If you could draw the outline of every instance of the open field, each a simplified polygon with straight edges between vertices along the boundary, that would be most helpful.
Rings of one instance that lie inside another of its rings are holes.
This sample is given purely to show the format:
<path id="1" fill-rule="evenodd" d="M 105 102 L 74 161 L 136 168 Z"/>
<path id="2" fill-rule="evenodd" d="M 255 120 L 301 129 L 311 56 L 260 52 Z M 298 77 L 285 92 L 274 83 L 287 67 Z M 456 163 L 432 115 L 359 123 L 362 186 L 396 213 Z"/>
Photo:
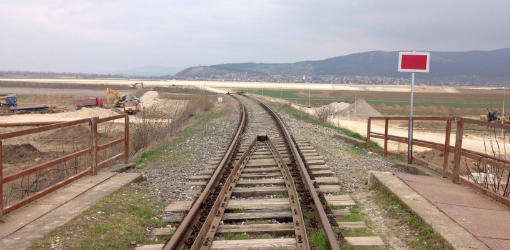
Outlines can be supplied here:
<path id="1" fill-rule="evenodd" d="M 482 114 L 485 114 L 485 108 L 490 107 L 501 111 L 504 93 L 500 90 L 482 89 L 478 90 L 468 89 L 462 89 L 458 92 L 454 93 L 441 93 L 419 92 L 415 93 L 414 111 L 415 115 L 436 115 L 440 116 L 457 115 L 477 117 Z M 383 114 L 392 115 L 409 115 L 409 106 L 410 94 L 401 92 L 383 92 L 361 91 L 344 91 L 310 91 L 310 104 L 328 104 L 334 102 L 346 102 L 353 103 L 357 99 L 363 99 Z M 308 91 L 304 90 L 250 90 L 242 89 L 241 91 L 274 98 L 280 98 L 304 105 L 308 105 Z M 504 107 L 510 110 L 510 103 Z"/>

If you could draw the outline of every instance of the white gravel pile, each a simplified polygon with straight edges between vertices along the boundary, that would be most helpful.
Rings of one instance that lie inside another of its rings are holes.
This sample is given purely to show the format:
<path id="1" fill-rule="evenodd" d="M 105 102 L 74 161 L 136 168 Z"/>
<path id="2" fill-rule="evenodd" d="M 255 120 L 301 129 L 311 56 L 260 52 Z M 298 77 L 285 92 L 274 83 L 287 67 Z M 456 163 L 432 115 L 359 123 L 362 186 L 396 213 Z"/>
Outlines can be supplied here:
<path id="1" fill-rule="evenodd" d="M 141 102 L 144 107 L 148 107 L 155 106 L 159 105 L 160 99 L 159 100 L 159 95 L 157 91 L 147 91 L 140 99 Z"/>
<path id="2" fill-rule="evenodd" d="M 340 112 L 339 111 L 338 115 L 344 117 L 348 117 L 352 119 L 360 119 L 365 120 L 369 118 L 370 117 L 375 117 L 382 116 L 382 115 L 363 99 L 358 99 L 355 103 L 351 104 Z"/>

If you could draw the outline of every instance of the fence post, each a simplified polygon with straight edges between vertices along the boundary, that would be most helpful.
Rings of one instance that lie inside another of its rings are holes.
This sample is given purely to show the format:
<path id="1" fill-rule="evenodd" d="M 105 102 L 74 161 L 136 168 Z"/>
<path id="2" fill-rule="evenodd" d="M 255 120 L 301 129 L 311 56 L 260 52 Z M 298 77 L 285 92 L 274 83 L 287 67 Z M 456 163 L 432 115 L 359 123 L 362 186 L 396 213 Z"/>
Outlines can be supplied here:
<path id="1" fill-rule="evenodd" d="M 3 152 L 3 148 L 2 144 L 3 144 L 2 140 L 0 138 L 0 222 L 4 223 L 3 218 L 3 179 L 3 156 L 2 158 Z"/>
<path id="2" fill-rule="evenodd" d="M 124 160 L 127 165 L 129 158 L 129 118 L 128 114 L 125 114 L 125 127 L 124 144 Z"/>
<path id="3" fill-rule="evenodd" d="M 369 149 L 370 147 L 370 141 L 371 125 L 371 118 L 368 118 L 367 125 L 367 132 L 366 141 L 367 143 L 366 148 Z"/>
<path id="4" fill-rule="evenodd" d="M 443 176 L 447 176 L 448 174 L 449 157 L 450 149 L 450 145 L 451 127 L 451 123 L 452 117 L 449 117 L 447 121 L 446 127 L 445 140 L 444 156 L 443 169 Z"/>
<path id="5" fill-rule="evenodd" d="M 457 121 L 456 141 L 455 145 L 453 174 L 452 181 L 453 183 L 458 184 L 459 182 L 460 165 L 461 157 L 462 143 L 463 133 L 463 129 L 464 127 L 462 118 Z"/>
<path id="6" fill-rule="evenodd" d="M 92 143 L 91 144 L 92 150 L 91 154 L 92 158 L 92 175 L 96 175 L 97 174 L 98 156 L 98 143 L 97 124 L 99 117 L 91 117 L 91 123 Z"/>
<path id="7" fill-rule="evenodd" d="M 385 127 L 384 144 L 384 156 L 387 157 L 388 145 L 387 146 L 388 142 L 388 122 L 389 124 L 388 118 L 385 118 Z"/>

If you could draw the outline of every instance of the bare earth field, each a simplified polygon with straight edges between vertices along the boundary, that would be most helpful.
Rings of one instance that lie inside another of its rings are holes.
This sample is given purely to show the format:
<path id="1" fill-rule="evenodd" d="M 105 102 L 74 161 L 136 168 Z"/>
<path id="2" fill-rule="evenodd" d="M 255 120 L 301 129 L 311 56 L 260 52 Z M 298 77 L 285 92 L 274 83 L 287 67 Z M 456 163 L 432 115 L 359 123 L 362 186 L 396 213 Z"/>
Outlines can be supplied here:
<path id="1" fill-rule="evenodd" d="M 408 116 L 409 110 L 410 86 L 348 85 L 284 83 L 275 83 L 179 81 L 149 81 L 143 80 L 146 89 L 157 88 L 159 96 L 141 104 L 146 107 L 154 105 L 164 112 L 169 112 L 169 107 L 184 105 L 189 97 L 186 91 L 175 91 L 181 85 L 195 85 L 199 91 L 203 90 L 219 92 L 224 92 L 242 89 L 264 90 L 266 94 L 277 98 L 282 94 L 284 99 L 302 103 L 307 101 L 309 89 L 312 104 L 324 100 L 328 102 L 341 101 L 352 102 L 356 99 L 364 99 L 378 111 L 384 115 L 391 115 Z M 133 79 L 129 80 L 121 79 L 0 79 L 0 92 L 11 92 L 20 95 L 19 106 L 46 105 L 55 106 L 68 112 L 55 114 L 7 116 L 0 116 L 0 122 L 24 121 L 59 120 L 69 120 L 93 116 L 107 116 L 121 113 L 121 109 L 104 110 L 96 109 L 77 112 L 73 110 L 72 101 L 90 96 L 106 97 L 106 87 L 113 88 L 123 94 L 138 94 L 141 90 L 130 89 L 128 85 L 142 80 Z M 415 114 L 431 116 L 459 116 L 477 119 L 479 115 L 484 114 L 486 107 L 500 108 L 503 98 L 503 91 L 493 88 L 474 88 L 415 85 Z M 444 144 L 444 124 L 440 122 L 431 123 L 415 123 L 415 138 Z M 463 143 L 465 148 L 483 152 L 487 150 L 488 138 L 494 137 L 494 131 L 489 131 L 479 128 L 467 128 L 467 135 Z M 332 123 L 366 136 L 366 120 L 353 120 L 337 117 L 333 117 Z M 407 122 L 391 122 L 389 128 L 390 135 L 407 136 Z M 389 142 L 389 149 L 393 151 L 405 151 L 408 145 Z M 372 126 L 373 130 L 377 132 L 384 132 L 384 124 L 376 121 Z M 454 146 L 456 134 L 452 133 L 450 144 Z M 429 149 L 415 147 L 415 152 L 423 152 Z M 131 121 L 137 122 L 134 116 Z"/>

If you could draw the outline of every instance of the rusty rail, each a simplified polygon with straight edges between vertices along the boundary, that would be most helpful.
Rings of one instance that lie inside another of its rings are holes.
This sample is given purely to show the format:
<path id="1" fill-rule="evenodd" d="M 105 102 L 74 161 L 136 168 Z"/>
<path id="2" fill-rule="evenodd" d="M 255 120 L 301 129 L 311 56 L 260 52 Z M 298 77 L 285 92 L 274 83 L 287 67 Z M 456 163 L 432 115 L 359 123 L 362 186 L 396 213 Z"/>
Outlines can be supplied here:
<path id="1" fill-rule="evenodd" d="M 300 154 L 299 148 L 293 140 L 292 136 L 282 120 L 271 108 L 257 99 L 252 97 L 248 97 L 257 102 L 265 109 L 266 109 L 276 122 L 289 146 L 293 155 L 306 188 L 310 193 L 313 200 L 313 206 L 316 212 L 318 221 L 320 222 L 327 237 L 329 242 L 330 248 L 333 250 L 340 250 L 339 246 L 338 241 L 329 221 L 329 220 L 320 200 L 316 190 L 314 186 L 314 181 L 312 181 L 306 169 L 305 164 Z"/>
<path id="2" fill-rule="evenodd" d="M 196 238 L 191 250 L 197 250 L 203 247 L 209 249 L 211 245 L 225 210 L 239 178 L 245 166 L 254 150 L 259 142 L 256 137 L 255 140 L 250 144 L 248 148 L 243 154 L 230 174 L 223 186 L 212 208 L 197 237 Z"/>
<path id="3" fill-rule="evenodd" d="M 240 142 L 241 136 L 245 129 L 247 124 L 248 118 L 247 110 L 243 103 L 236 97 L 232 95 L 233 98 L 237 100 L 241 108 L 241 117 L 239 123 L 238 129 L 234 137 L 233 137 L 230 145 L 208 183 L 202 191 L 201 195 L 196 199 L 187 215 L 181 223 L 170 240 L 165 245 L 163 249 L 167 250 L 174 249 L 179 249 L 183 247 L 185 242 L 193 231 L 193 227 L 198 221 L 200 217 L 199 215 L 205 206 L 205 203 L 208 197 L 212 196 L 215 188 L 219 182 L 221 176 L 228 166 L 228 161 L 233 155 Z"/>
<path id="4" fill-rule="evenodd" d="M 480 162 L 484 161 L 490 165 L 498 168 L 503 171 L 510 172 L 510 160 L 491 155 L 462 148 L 462 143 L 464 135 L 464 127 L 466 123 L 489 127 L 495 129 L 499 129 L 510 130 L 510 125 L 477 120 L 460 117 L 413 117 L 413 121 L 445 121 L 445 140 L 444 144 L 435 142 L 413 139 L 413 145 L 434 149 L 443 152 L 443 164 L 440 166 L 412 156 L 412 152 L 405 154 L 390 152 L 388 151 L 387 142 L 390 141 L 400 142 L 406 144 L 408 143 L 408 137 L 390 135 L 388 131 L 388 123 L 392 120 L 407 121 L 410 117 L 369 117 L 367 125 L 367 149 L 373 152 L 380 153 L 385 156 L 390 155 L 409 159 L 408 162 L 416 162 L 426 166 L 452 178 L 453 183 L 460 183 L 469 186 L 510 207 L 510 199 L 502 195 L 464 178 L 460 178 L 461 157 L 465 157 Z M 385 133 L 380 133 L 372 132 L 372 120 L 385 120 Z M 383 150 L 379 150 L 370 148 L 370 142 L 372 138 L 375 138 L 384 140 L 384 145 Z M 451 130 L 453 120 L 457 122 L 456 126 L 455 145 L 450 146 Z M 450 153 L 454 153 L 454 164 L 452 170 L 448 169 Z"/>
<path id="5" fill-rule="evenodd" d="M 47 124 L 41 123 L 17 123 L 13 126 L 39 126 L 41 127 L 32 128 L 10 132 L 0 134 L 0 220 L 5 215 L 62 187 L 91 173 L 95 175 L 98 169 L 106 165 L 110 162 L 117 159 L 123 158 L 126 164 L 129 159 L 129 118 L 127 114 L 123 114 L 104 118 L 95 117 L 67 122 L 63 122 Z M 60 157 L 8 175 L 3 177 L 3 140 L 25 135 L 73 126 L 87 123 L 89 124 L 91 128 L 91 147 L 69 154 Z M 23 177 L 76 158 L 90 153 L 92 160 L 92 165 L 84 171 L 63 180 L 5 207 L 3 204 L 3 185 Z M 100 145 L 97 142 L 98 137 L 97 126 L 100 123 L 124 118 L 125 129 L 124 137 L 120 139 Z M 98 164 L 98 159 L 97 155 L 99 151 L 112 147 L 123 142 L 124 142 L 124 152 L 103 161 Z"/>

